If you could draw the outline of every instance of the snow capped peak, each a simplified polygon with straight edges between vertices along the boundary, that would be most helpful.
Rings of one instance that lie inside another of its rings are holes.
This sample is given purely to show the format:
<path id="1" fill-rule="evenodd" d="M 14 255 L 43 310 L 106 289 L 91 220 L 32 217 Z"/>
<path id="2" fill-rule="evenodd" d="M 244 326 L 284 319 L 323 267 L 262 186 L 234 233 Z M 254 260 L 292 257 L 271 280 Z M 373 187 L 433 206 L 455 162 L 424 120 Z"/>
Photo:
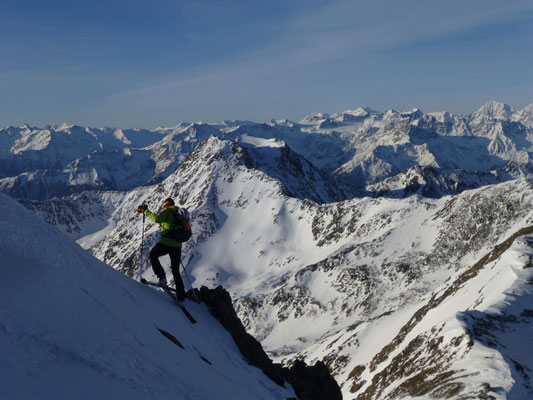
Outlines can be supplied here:
<path id="1" fill-rule="evenodd" d="M 273 126 L 282 126 L 293 127 L 295 126 L 294 122 L 291 121 L 287 119 L 271 119 L 268 124 L 272 125 Z"/>
<path id="2" fill-rule="evenodd" d="M 342 113 L 345 114 L 350 114 L 354 116 L 360 116 L 358 117 L 367 116 L 370 114 L 374 114 L 378 112 L 371 109 L 372 108 L 364 107 L 359 107 L 354 110 L 346 110 Z"/>
<path id="3" fill-rule="evenodd" d="M 180 122 L 180 123 L 174 126 L 167 126 L 169 127 L 161 126 L 158 127 L 153 131 L 165 133 L 171 131 L 182 130 L 188 127 L 193 124 L 187 122 Z"/>
<path id="4" fill-rule="evenodd" d="M 396 115 L 399 113 L 394 109 L 390 109 L 386 111 L 385 111 L 383 115 L 385 119 L 388 118 L 389 118 L 394 115 Z"/>
<path id="5" fill-rule="evenodd" d="M 360 122 L 362 121 L 371 115 L 376 114 L 377 112 L 367 107 L 363 108 L 364 107 L 359 107 L 354 110 L 346 110 L 339 114 L 335 114 L 331 117 L 337 121 L 350 122 Z"/>
<path id="6" fill-rule="evenodd" d="M 427 114 L 435 118 L 438 122 L 443 123 L 453 123 L 455 119 L 454 115 L 447 111 L 444 111 L 440 112 L 434 112 Z"/>
<path id="7" fill-rule="evenodd" d="M 523 108 L 520 112 L 528 113 L 533 114 L 533 103 L 530 103 L 530 104 Z"/>
<path id="8" fill-rule="evenodd" d="M 49 127 L 53 131 L 63 131 L 67 132 L 71 131 L 75 129 L 79 129 L 83 130 L 84 128 L 80 126 L 73 124 L 69 124 L 65 122 L 60 124 L 55 124 Z"/>
<path id="9" fill-rule="evenodd" d="M 531 103 L 521 110 L 513 114 L 513 121 L 515 121 L 520 122 L 529 127 L 533 128 L 533 103 Z"/>
<path id="10" fill-rule="evenodd" d="M 305 124 L 314 124 L 325 120 L 329 118 L 331 114 L 325 113 L 312 113 L 312 114 L 305 116 L 300 122 L 300 123 Z"/>
<path id="11" fill-rule="evenodd" d="M 416 119 L 420 118 L 425 114 L 418 108 L 413 108 L 409 111 L 403 112 L 400 113 L 401 116 L 406 117 L 416 118 Z"/>
<path id="12" fill-rule="evenodd" d="M 302 124 L 322 124 L 322 128 L 323 127 L 327 128 L 328 126 L 332 127 L 336 126 L 334 121 L 353 122 L 359 122 L 372 115 L 380 113 L 368 107 L 358 107 L 355 109 L 348 109 L 342 112 L 331 115 L 327 113 L 314 113 L 307 116 L 303 118 L 300 122 Z"/>
<path id="13" fill-rule="evenodd" d="M 367 106 L 363 107 L 358 107 L 357 111 L 358 110 L 362 110 L 367 113 L 370 114 L 377 114 L 380 112 L 378 111 L 373 109 Z"/>
<path id="14" fill-rule="evenodd" d="M 504 103 L 495 101 L 490 101 L 484 105 L 478 110 L 473 114 L 474 118 L 481 117 L 496 119 L 501 120 L 509 120 L 513 116 L 514 110 L 508 105 Z"/>

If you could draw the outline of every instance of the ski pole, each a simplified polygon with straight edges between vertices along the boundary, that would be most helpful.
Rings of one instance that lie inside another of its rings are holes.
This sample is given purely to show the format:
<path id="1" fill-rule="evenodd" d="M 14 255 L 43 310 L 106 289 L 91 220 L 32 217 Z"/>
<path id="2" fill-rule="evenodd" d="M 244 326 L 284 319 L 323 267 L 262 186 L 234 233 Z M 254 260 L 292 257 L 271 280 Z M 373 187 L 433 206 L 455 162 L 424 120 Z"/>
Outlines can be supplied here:
<path id="1" fill-rule="evenodd" d="M 144 228 L 145 218 L 145 214 L 143 213 L 142 223 L 142 227 L 141 244 L 139 260 L 139 271 L 141 270 L 142 262 L 142 257 L 144 242 Z"/>
<path id="2" fill-rule="evenodd" d="M 180 262 L 183 268 L 183 270 L 191 288 L 194 296 L 197 303 L 201 303 L 200 302 L 196 294 L 195 290 L 192 285 L 192 283 L 188 274 L 186 270 L 185 266 L 181 260 L 180 261 Z"/>

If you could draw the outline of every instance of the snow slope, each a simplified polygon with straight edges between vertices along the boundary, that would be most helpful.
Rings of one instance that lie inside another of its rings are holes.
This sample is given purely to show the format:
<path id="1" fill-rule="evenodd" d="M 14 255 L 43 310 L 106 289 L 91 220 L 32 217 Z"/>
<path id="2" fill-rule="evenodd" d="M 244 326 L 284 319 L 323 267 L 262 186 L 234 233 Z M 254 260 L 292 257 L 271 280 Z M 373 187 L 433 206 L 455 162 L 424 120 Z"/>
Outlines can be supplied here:
<path id="1" fill-rule="evenodd" d="M 334 343 L 341 343 L 341 348 L 348 348 L 354 356 L 338 380 L 345 383 L 344 393 L 359 399 L 396 399 L 477 398 L 519 400 L 532 398 L 531 372 L 533 368 L 533 358 L 530 350 L 533 343 L 533 313 L 531 306 L 533 299 L 533 267 L 531 260 L 533 253 L 532 226 L 517 232 L 497 246 L 469 268 L 453 276 L 416 307 L 405 308 L 382 316 L 373 323 L 362 322 L 324 340 L 316 348 L 318 358 L 325 357 Z"/>
<path id="2" fill-rule="evenodd" d="M 62 233 L 47 224 L 13 200 L 0 193 L 0 264 L 1 268 L 0 295 L 0 397 L 7 399 L 56 399 L 65 398 L 88 399 L 103 398 L 126 399 L 280 399 L 294 396 L 292 389 L 280 387 L 264 375 L 262 371 L 246 364 L 229 334 L 209 314 L 205 307 L 188 301 L 187 306 L 197 319 L 199 324 L 191 325 L 165 294 L 136 282 L 97 260 Z M 185 349 L 170 340 L 171 336 L 178 340 Z M 209 360 L 211 365 L 204 361 L 201 356 Z M 171 335 L 164 336 L 160 329 Z"/>

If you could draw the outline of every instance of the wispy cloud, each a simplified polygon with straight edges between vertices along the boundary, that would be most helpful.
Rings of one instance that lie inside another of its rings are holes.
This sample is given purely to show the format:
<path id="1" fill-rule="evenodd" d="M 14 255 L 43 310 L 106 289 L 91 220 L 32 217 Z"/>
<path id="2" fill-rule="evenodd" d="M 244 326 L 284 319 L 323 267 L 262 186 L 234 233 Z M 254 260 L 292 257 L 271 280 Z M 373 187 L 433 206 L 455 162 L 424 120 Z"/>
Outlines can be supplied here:
<path id="1" fill-rule="evenodd" d="M 347 53 L 379 48 L 388 48 L 424 39 L 442 37 L 489 25 L 520 19 L 527 15 L 533 16 L 533 2 L 526 0 L 507 2 L 492 0 L 476 0 L 462 1 L 454 0 L 443 2 L 430 2 L 423 0 L 380 0 L 371 2 L 346 0 L 329 3 L 323 7 L 303 15 L 293 23 L 290 35 L 295 38 L 292 47 L 303 48 L 318 54 L 323 51 L 325 43 L 329 43 L 336 53 L 341 56 Z"/>
<path id="2" fill-rule="evenodd" d="M 519 0 L 505 3 L 493 0 L 481 0 L 437 2 L 418 0 L 388 0 L 371 2 L 346 0 L 323 3 L 296 15 L 293 19 L 278 27 L 274 41 L 262 41 L 261 45 L 231 58 L 224 57 L 212 59 L 207 63 L 171 73 L 151 82 L 146 82 L 131 90 L 113 94 L 107 98 L 106 105 L 113 107 L 130 107 L 134 109 L 170 107 L 191 112 L 195 106 L 227 111 L 231 106 L 242 111 L 266 103 L 283 104 L 297 98 L 294 92 L 300 92 L 300 99 L 308 98 L 314 92 L 310 89 L 327 75 L 332 82 L 336 79 L 335 72 L 343 62 L 346 66 L 346 84 L 334 87 L 340 102 L 345 101 L 353 84 L 353 78 L 359 65 L 365 68 L 365 75 L 377 79 L 381 70 L 370 71 L 383 60 L 379 58 L 397 48 L 403 49 L 412 44 L 455 36 L 459 38 L 463 32 L 522 19 L 527 15 L 533 15 L 533 5 L 531 1 Z M 324 99 L 328 98 L 326 91 L 328 84 L 324 82 L 316 93 Z M 428 49 L 429 57 L 433 49 Z"/>
<path id="3" fill-rule="evenodd" d="M 147 95 L 160 91 L 197 87 L 204 84 L 208 85 L 228 79 L 239 79 L 273 75 L 295 68 L 315 63 L 333 62 L 337 59 L 352 57 L 356 55 L 365 56 L 370 53 L 433 38 L 438 38 L 491 24 L 523 18 L 524 13 L 533 13 L 533 2 L 523 0 L 507 2 L 481 0 L 436 2 L 417 0 L 403 1 L 393 0 L 369 2 L 363 1 L 343 0 L 328 3 L 300 15 L 284 28 L 284 33 L 279 41 L 261 47 L 233 59 L 220 62 L 215 60 L 207 65 L 199 66 L 194 70 L 181 71 L 179 75 L 186 77 L 177 79 L 170 74 L 167 81 L 137 89 L 131 92 L 112 95 L 111 99 L 132 95 Z"/>

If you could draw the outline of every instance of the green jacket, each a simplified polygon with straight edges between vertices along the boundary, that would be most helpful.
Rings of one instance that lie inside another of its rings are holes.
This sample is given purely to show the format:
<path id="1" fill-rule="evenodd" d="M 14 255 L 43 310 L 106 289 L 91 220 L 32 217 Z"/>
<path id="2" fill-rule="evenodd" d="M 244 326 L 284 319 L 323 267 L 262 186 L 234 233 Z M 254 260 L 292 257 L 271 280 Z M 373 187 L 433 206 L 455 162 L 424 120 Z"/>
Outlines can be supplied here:
<path id="1" fill-rule="evenodd" d="M 161 244 L 173 247 L 182 247 L 182 243 L 170 237 L 168 237 L 169 233 L 173 230 L 175 222 L 175 214 L 178 210 L 178 207 L 174 206 L 171 206 L 159 213 L 160 214 L 155 214 L 147 210 L 144 213 L 149 219 L 156 223 L 160 225 L 161 229 L 161 238 L 159 242 Z"/>

